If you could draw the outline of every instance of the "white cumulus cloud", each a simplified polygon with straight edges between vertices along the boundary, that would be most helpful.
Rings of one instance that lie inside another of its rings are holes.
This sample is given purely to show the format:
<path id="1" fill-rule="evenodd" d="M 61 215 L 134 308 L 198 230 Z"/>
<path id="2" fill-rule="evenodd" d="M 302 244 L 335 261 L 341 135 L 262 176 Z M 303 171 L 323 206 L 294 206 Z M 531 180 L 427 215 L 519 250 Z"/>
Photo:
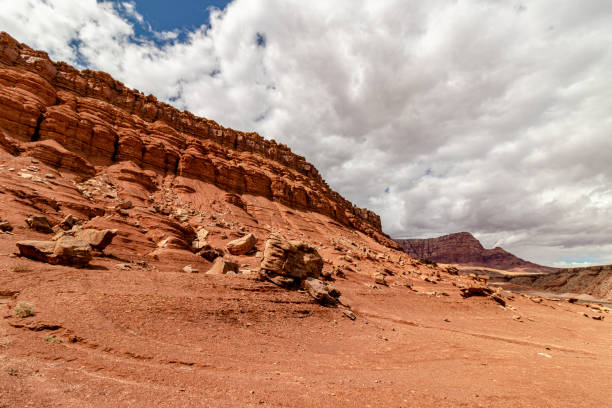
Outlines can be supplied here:
<path id="1" fill-rule="evenodd" d="M 358 205 L 370 208 L 382 215 L 384 230 L 395 237 L 423 237 L 459 231 L 473 231 L 487 246 L 500 245 L 528 259 L 547 264 L 612 263 L 612 119 L 612 76 L 608 73 L 612 62 L 612 3 L 606 0 L 550 0 L 503 2 L 479 0 L 418 2 L 365 0 L 312 1 L 286 0 L 235 0 L 223 10 L 212 11 L 210 22 L 178 39 L 178 30 L 152 34 L 147 38 L 137 37 L 133 24 L 146 24 L 135 2 L 97 2 L 93 0 L 0 0 L 0 28 L 29 45 L 48 51 L 53 58 L 107 72 L 132 87 L 148 92 L 179 107 L 241 130 L 253 130 L 284 143 L 316 165 L 333 188 Z"/>

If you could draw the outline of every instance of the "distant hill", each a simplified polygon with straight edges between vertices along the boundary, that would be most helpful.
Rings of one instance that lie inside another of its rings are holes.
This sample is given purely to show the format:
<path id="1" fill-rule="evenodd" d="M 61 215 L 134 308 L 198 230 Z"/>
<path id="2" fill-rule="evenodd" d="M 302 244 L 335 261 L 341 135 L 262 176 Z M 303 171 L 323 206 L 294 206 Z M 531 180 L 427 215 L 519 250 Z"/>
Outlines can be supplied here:
<path id="1" fill-rule="evenodd" d="M 459 232 L 435 238 L 421 239 L 396 239 L 405 252 L 415 258 L 422 258 L 441 263 L 470 265 L 471 266 L 479 266 L 512 271 L 547 273 L 556 271 L 558 269 L 539 265 L 523 260 L 499 247 L 491 249 L 485 249 L 479 241 L 469 232 Z"/>

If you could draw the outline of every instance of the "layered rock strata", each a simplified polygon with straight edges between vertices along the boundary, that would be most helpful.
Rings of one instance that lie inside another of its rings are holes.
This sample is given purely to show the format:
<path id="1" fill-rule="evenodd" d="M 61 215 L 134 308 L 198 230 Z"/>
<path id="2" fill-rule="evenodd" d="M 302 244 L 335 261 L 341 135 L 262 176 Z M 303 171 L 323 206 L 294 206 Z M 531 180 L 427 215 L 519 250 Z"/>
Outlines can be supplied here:
<path id="1" fill-rule="evenodd" d="M 479 266 L 507 270 L 520 270 L 528 272 L 553 272 L 557 269 L 535 264 L 521 259 L 499 247 L 491 249 L 485 249 L 479 241 L 471 234 L 467 232 L 461 232 L 435 238 L 421 239 L 397 239 L 398 244 L 411 256 L 418 259 L 425 259 L 441 263 Z"/>
<path id="2" fill-rule="evenodd" d="M 321 213 L 344 225 L 357 229 L 387 245 L 396 247 L 395 243 L 382 233 L 379 216 L 369 210 L 356 207 L 329 188 L 314 166 L 282 144 L 267 140 L 255 133 L 247 133 L 225 128 L 214 122 L 174 108 L 151 96 L 129 89 L 106 73 L 87 70 L 80 71 L 63 62 L 52 62 L 45 52 L 35 51 L 4 33 L 0 33 L 0 142 L 7 151 L 19 152 L 20 146 L 14 141 L 29 142 L 27 152 L 46 164 L 65 170 L 81 173 L 86 177 L 94 176 L 96 166 L 128 161 L 145 170 L 151 170 L 157 174 L 179 176 L 209 182 L 231 193 L 262 196 L 293 208 Z"/>

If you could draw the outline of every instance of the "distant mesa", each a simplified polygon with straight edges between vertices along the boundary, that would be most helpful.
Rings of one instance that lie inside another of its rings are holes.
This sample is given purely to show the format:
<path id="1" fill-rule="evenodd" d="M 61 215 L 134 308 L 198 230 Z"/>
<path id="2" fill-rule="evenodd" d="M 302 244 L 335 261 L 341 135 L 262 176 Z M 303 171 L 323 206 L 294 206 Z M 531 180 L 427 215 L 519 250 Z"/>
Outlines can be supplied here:
<path id="1" fill-rule="evenodd" d="M 476 266 L 512 271 L 538 273 L 547 273 L 556 271 L 557 269 L 540 265 L 523 260 L 499 247 L 491 249 L 485 249 L 479 241 L 469 232 L 459 232 L 435 238 L 421 239 L 395 239 L 405 252 L 416 259 L 426 259 L 440 263 Z"/>

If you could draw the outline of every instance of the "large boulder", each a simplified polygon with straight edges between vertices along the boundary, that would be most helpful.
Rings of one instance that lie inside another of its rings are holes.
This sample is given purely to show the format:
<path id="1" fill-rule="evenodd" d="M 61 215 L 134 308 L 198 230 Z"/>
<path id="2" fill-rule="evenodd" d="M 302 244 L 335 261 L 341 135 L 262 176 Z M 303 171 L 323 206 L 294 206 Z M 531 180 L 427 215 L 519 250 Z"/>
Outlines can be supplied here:
<path id="1" fill-rule="evenodd" d="M 53 230 L 48 220 L 45 216 L 39 215 L 32 215 L 26 218 L 26 222 L 31 229 L 38 232 L 45 233 L 53 233 Z"/>
<path id="2" fill-rule="evenodd" d="M 85 266 L 89 263 L 92 258 L 92 248 L 88 243 L 70 236 L 65 236 L 55 241 L 40 241 L 30 240 L 17 242 L 17 246 L 22 256 L 32 259 L 52 264 L 57 264 L 80 267 Z"/>
<path id="3" fill-rule="evenodd" d="M 49 262 L 49 258 L 52 257 L 56 242 L 52 241 L 46 241 L 26 240 L 24 241 L 20 241 L 16 243 L 21 255 L 26 257 L 32 259 L 44 262 Z"/>
<path id="4" fill-rule="evenodd" d="M 226 246 L 228 252 L 234 255 L 242 255 L 246 254 L 251 251 L 252 251 L 255 246 L 256 242 L 255 236 L 251 233 L 230 242 Z"/>
<path id="5" fill-rule="evenodd" d="M 321 274 L 323 267 L 323 260 L 314 247 L 307 243 L 300 241 L 289 241 L 280 235 L 272 232 L 266 242 L 263 257 L 261 264 L 261 270 L 270 275 L 279 275 L 292 277 L 302 280 L 308 278 L 318 278 Z"/>
<path id="6" fill-rule="evenodd" d="M 217 275 L 226 274 L 230 272 L 238 273 L 239 272 L 237 263 L 233 262 L 223 258 L 217 258 L 210 269 L 205 274 L 212 274 Z"/>
<path id="7" fill-rule="evenodd" d="M 85 266 L 92 260 L 92 248 L 87 242 L 73 237 L 64 237 L 56 241 L 53 256 L 55 263 L 72 266 Z"/>
<path id="8" fill-rule="evenodd" d="M 76 232 L 75 237 L 87 243 L 92 247 L 98 251 L 102 251 L 111 243 L 113 239 L 117 234 L 117 229 L 106 229 L 102 230 L 94 229 L 82 229 Z"/>

